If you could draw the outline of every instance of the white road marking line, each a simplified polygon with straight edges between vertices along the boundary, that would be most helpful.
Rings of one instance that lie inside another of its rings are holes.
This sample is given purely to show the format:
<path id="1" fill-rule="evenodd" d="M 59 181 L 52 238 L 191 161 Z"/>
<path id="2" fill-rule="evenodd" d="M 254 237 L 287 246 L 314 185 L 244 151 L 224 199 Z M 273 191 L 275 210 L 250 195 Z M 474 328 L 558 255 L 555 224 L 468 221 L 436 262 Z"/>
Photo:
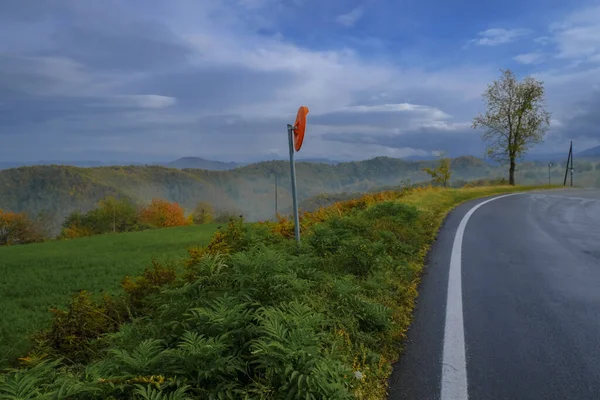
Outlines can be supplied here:
<path id="1" fill-rule="evenodd" d="M 462 245 L 465 228 L 472 214 L 480 207 L 492 201 L 502 198 L 522 193 L 513 193 L 492 198 L 476 205 L 468 211 L 459 224 L 454 240 L 450 263 L 447 298 L 443 351 L 441 391 L 440 400 L 468 400 L 468 393 L 464 331 L 463 316 L 461 266 L 462 262 Z"/>

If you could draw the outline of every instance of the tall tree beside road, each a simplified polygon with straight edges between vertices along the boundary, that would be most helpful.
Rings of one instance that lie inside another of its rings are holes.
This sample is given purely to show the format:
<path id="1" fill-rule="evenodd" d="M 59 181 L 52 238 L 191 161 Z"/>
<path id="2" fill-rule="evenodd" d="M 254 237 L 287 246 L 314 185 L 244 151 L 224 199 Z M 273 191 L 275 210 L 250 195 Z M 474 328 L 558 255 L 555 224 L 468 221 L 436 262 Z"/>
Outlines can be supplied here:
<path id="1" fill-rule="evenodd" d="M 486 112 L 475 117 L 472 125 L 473 129 L 484 128 L 485 132 L 482 137 L 488 144 L 486 151 L 488 157 L 504 164 L 509 164 L 509 183 L 514 186 L 515 180 L 514 176 L 517 160 L 522 158 L 532 146 L 543 141 L 544 136 L 550 125 L 550 113 L 545 110 L 545 95 L 543 83 L 531 77 L 527 77 L 519 82 L 511 70 L 501 70 L 502 74 L 500 79 L 490 84 L 482 96 L 486 105 Z"/>

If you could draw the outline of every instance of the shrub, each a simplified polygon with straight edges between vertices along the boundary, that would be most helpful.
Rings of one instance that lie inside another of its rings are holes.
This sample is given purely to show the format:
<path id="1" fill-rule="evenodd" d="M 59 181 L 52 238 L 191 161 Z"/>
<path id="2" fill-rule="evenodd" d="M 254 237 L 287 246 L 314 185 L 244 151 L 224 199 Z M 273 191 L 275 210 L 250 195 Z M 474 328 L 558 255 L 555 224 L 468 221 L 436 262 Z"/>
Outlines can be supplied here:
<path id="1" fill-rule="evenodd" d="M 53 315 L 52 324 L 49 330 L 38 335 L 36 339 L 41 342 L 45 348 L 54 353 L 66 358 L 69 362 L 76 363 L 86 362 L 90 360 L 91 355 L 99 350 L 100 344 L 96 341 L 104 334 L 115 331 L 123 321 L 123 311 L 110 296 L 105 295 L 100 302 L 94 301 L 89 293 L 84 290 L 74 294 L 66 310 L 54 308 L 51 311 Z"/>
<path id="2" fill-rule="evenodd" d="M 165 286 L 174 283 L 177 277 L 174 266 L 162 266 L 157 260 L 153 258 L 151 267 L 146 268 L 141 276 L 135 277 L 126 276 L 121 285 L 128 297 L 128 302 L 133 309 L 142 309 L 147 303 L 148 297 L 159 292 Z"/>
<path id="3" fill-rule="evenodd" d="M 224 209 L 226 210 L 220 210 L 216 211 L 216 214 L 214 220 L 215 223 L 226 223 L 233 219 L 243 218 L 242 217 L 242 213 L 238 210 L 230 210 Z"/>
<path id="4" fill-rule="evenodd" d="M 257 244 L 273 244 L 279 242 L 280 238 L 274 237 L 267 227 L 259 225 L 249 225 L 244 222 L 243 218 L 239 217 L 240 218 L 230 219 L 225 229 L 220 226 L 211 239 L 210 243 L 206 246 L 193 247 L 187 250 L 190 256 L 185 262 L 186 267 L 191 267 L 196 264 L 207 254 L 229 254 L 244 251 Z"/>
<path id="5" fill-rule="evenodd" d="M 16 213 L 6 212 L 0 209 L 0 246 L 7 245 L 24 244 L 44 241 L 45 237 L 43 228 L 33 221 L 24 213 Z"/>
<path id="6" fill-rule="evenodd" d="M 213 222 L 215 212 L 213 207 L 209 202 L 202 201 L 197 204 L 192 213 L 193 222 L 196 224 L 205 224 Z"/>
<path id="7" fill-rule="evenodd" d="M 165 200 L 155 199 L 151 203 L 140 212 L 140 222 L 144 223 L 156 228 L 172 227 L 177 226 L 184 226 L 189 224 L 187 219 L 185 218 L 184 211 L 177 203 L 172 203 Z"/>
<path id="8" fill-rule="evenodd" d="M 352 274 L 359 277 L 365 277 L 377 271 L 389 262 L 388 258 L 385 252 L 385 248 L 384 244 L 378 241 L 374 242 L 364 238 L 352 238 L 341 243 L 338 251 L 334 256 L 329 259 L 333 265 L 340 271 Z"/>

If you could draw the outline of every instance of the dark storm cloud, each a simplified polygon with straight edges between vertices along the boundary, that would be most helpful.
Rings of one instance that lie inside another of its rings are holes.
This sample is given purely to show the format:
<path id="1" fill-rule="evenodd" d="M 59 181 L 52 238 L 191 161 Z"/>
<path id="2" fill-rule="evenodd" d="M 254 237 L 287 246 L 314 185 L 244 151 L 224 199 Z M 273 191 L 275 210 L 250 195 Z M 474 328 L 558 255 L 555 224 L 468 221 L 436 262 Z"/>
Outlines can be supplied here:
<path id="1" fill-rule="evenodd" d="M 323 136 L 325 140 L 346 143 L 361 144 L 370 145 L 374 144 L 386 147 L 399 149 L 408 148 L 422 150 L 430 152 L 432 151 L 443 150 L 450 156 L 457 156 L 467 154 L 483 155 L 485 145 L 481 142 L 480 133 L 467 128 L 463 129 L 451 130 L 429 127 L 425 127 L 411 130 L 398 134 L 342 133 L 330 133 Z"/>

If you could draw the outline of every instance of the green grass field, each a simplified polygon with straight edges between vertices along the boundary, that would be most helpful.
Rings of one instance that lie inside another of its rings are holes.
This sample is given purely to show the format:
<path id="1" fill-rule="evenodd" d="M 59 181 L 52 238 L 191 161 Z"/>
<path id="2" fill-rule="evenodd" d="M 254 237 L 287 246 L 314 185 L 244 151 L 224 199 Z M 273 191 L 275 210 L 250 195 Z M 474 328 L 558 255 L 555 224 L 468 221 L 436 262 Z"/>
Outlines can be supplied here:
<path id="1" fill-rule="evenodd" d="M 74 292 L 83 289 L 97 293 L 101 291 L 116 292 L 123 277 L 127 275 L 139 275 L 151 262 L 153 255 L 160 261 L 175 261 L 186 255 L 186 249 L 193 245 L 206 244 L 219 224 L 172 228 L 131 233 L 111 234 L 66 241 L 56 241 L 37 244 L 7 247 L 0 247 L 0 348 L 0 367 L 3 359 L 24 354 L 30 344 L 28 335 L 44 327 L 50 320 L 49 307 L 66 304 Z"/>

